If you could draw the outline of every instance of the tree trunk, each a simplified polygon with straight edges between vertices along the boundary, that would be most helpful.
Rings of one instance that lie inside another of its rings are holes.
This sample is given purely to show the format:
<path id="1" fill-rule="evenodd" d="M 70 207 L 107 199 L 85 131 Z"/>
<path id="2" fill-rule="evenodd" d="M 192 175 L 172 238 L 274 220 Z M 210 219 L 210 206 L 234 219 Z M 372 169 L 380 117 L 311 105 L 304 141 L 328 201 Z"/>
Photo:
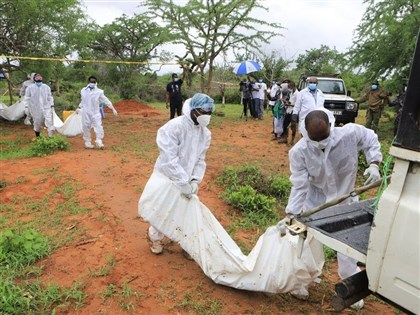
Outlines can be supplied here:
<path id="1" fill-rule="evenodd" d="M 8 105 L 12 105 L 13 103 L 12 87 L 11 78 L 11 66 L 9 58 L 7 58 L 7 62 L 8 76 L 5 72 L 5 76 L 7 80 L 8 84 L 8 89 L 10 101 L 10 104 Z"/>

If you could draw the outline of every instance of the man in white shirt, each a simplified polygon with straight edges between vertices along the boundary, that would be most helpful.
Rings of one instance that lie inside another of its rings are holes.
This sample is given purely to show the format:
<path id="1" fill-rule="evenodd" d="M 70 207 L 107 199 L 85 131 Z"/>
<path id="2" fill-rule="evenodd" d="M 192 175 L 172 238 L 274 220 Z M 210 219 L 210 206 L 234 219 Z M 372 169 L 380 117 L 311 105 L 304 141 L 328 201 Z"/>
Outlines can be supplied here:
<path id="1" fill-rule="evenodd" d="M 325 98 L 323 92 L 317 88 L 318 81 L 316 77 L 309 77 L 307 80 L 308 83 L 306 88 L 302 89 L 297 95 L 296 102 L 293 111 L 292 118 L 292 122 L 296 124 L 299 120 L 299 131 L 302 135 L 306 132 L 304 126 L 304 121 L 307 114 L 313 110 L 317 109 L 324 108 L 324 104 Z"/>

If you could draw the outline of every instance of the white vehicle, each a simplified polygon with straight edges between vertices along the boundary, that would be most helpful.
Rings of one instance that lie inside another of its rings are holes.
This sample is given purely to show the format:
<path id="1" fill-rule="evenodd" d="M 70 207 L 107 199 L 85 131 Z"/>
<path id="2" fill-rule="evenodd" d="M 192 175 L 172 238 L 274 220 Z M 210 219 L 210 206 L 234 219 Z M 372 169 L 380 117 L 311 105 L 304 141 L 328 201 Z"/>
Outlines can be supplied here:
<path id="1" fill-rule="evenodd" d="M 332 305 L 338 312 L 370 294 L 377 296 L 407 313 L 420 314 L 420 128 L 420 45 L 419 36 L 414 57 L 404 105 L 396 138 L 389 152 L 394 158 L 394 165 L 390 183 L 381 196 L 375 212 L 372 199 L 349 205 L 341 205 L 315 210 L 308 216 L 303 215 L 292 222 L 288 229 L 304 237 L 311 234 L 322 243 L 365 264 L 366 269 L 346 279 L 336 285 L 336 295 L 332 301 Z"/>
<path id="2" fill-rule="evenodd" d="M 298 90 L 304 89 L 307 85 L 306 79 L 312 76 L 318 78 L 318 87 L 324 94 L 325 98 L 324 107 L 333 112 L 337 125 L 349 123 L 354 123 L 358 113 L 358 105 L 351 96 L 351 92 L 347 90 L 343 79 L 338 75 L 322 75 L 312 74 L 310 75 L 302 75 L 299 81 Z"/>

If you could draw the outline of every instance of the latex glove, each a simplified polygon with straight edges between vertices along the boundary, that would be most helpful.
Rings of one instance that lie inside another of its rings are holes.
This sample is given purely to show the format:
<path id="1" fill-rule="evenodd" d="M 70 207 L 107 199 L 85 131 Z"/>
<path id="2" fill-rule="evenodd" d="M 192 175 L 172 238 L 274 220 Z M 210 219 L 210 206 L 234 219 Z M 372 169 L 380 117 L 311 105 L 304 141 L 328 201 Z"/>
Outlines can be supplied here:
<path id="1" fill-rule="evenodd" d="M 294 217 L 294 215 L 292 214 L 286 214 L 286 215 L 283 219 L 278 222 L 276 226 L 279 231 L 281 236 L 282 236 L 286 235 L 287 231 L 287 229 L 286 225 L 290 225 L 292 220 Z"/>
<path id="2" fill-rule="evenodd" d="M 379 170 L 379 166 L 375 164 L 370 164 L 370 165 L 365 171 L 363 175 L 365 176 L 369 176 L 365 182 L 364 181 L 364 185 L 367 185 L 372 183 L 380 179 L 381 178 Z"/>
<path id="3" fill-rule="evenodd" d="M 298 121 L 298 115 L 296 114 L 292 114 L 292 119 L 291 117 L 292 122 L 297 123 Z"/>
<path id="4" fill-rule="evenodd" d="M 182 195 L 188 199 L 190 199 L 192 197 L 193 191 L 192 193 L 192 188 L 191 184 L 185 184 L 181 186 L 179 186 L 181 191 L 181 195 Z"/>
<path id="5" fill-rule="evenodd" d="M 80 114 L 80 108 L 77 108 L 75 112 L 77 115 Z"/>
<path id="6" fill-rule="evenodd" d="M 193 194 L 197 195 L 199 190 L 199 187 L 197 182 L 195 181 L 191 181 L 190 183 L 192 190 L 192 194 Z"/>
<path id="7" fill-rule="evenodd" d="M 118 116 L 118 113 L 115 109 L 115 108 L 112 109 L 114 116 Z"/>

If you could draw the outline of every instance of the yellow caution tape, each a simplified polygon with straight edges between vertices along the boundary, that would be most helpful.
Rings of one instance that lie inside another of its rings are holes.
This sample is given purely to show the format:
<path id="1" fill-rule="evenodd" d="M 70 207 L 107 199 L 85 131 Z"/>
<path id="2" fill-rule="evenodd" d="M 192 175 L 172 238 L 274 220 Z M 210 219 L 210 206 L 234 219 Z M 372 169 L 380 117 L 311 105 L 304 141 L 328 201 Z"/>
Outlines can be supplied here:
<path id="1" fill-rule="evenodd" d="M 144 62 L 136 61 L 128 61 L 106 60 L 91 60 L 75 59 L 61 58 L 39 57 L 33 57 L 25 56 L 27 57 L 18 56 L 14 56 L 0 55 L 0 58 L 18 59 L 25 60 L 51 61 L 68 62 L 74 62 L 93 63 L 97 63 L 120 64 L 137 64 L 160 65 L 179 65 L 179 63 L 171 62 L 166 63 L 162 62 L 156 62 L 142 61 Z"/>

